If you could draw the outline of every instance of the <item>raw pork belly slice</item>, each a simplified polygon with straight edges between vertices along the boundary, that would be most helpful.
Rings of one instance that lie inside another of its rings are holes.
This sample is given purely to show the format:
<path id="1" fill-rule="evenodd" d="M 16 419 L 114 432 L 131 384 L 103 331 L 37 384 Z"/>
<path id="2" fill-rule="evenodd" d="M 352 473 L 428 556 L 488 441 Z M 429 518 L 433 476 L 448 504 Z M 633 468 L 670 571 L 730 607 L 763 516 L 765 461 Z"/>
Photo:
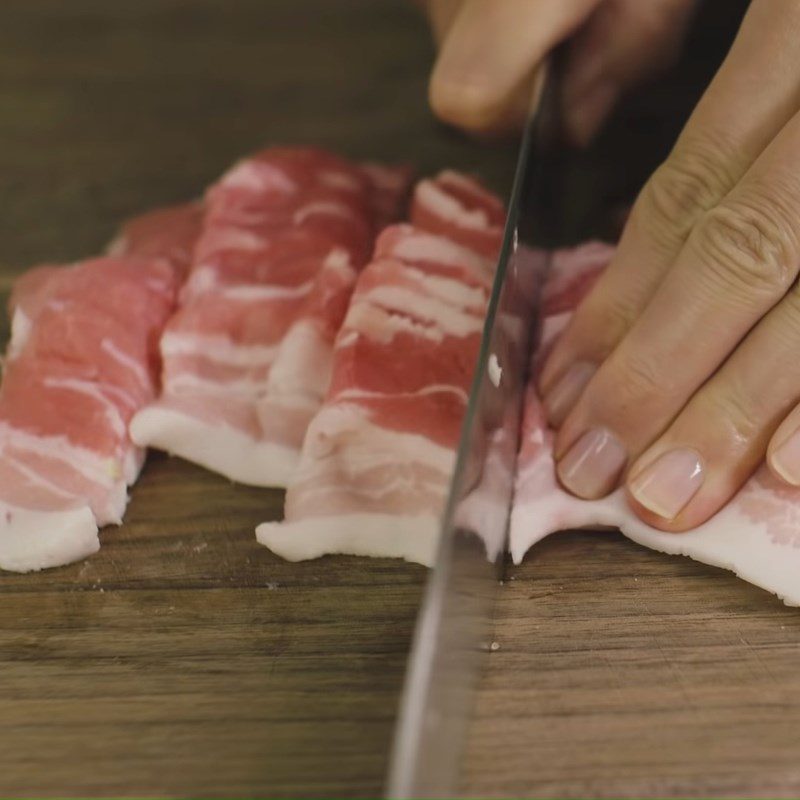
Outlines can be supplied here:
<path id="1" fill-rule="evenodd" d="M 169 323 L 160 344 L 163 361 L 162 397 L 135 416 L 130 431 L 136 443 L 163 449 L 243 483 L 262 486 L 285 486 L 296 464 L 308 421 L 320 405 L 329 380 L 333 339 L 341 323 L 359 269 L 370 256 L 377 220 L 400 212 L 409 180 L 408 170 L 374 166 L 359 167 L 320 150 L 272 148 L 238 163 L 207 192 L 205 221 L 178 311 Z"/>
<path id="2" fill-rule="evenodd" d="M 201 203 L 187 203 L 179 205 L 157 209 L 134 218 L 124 224 L 119 234 L 109 246 L 107 251 L 111 255 L 122 255 L 166 258 L 177 272 L 182 281 L 189 269 L 195 244 L 201 230 L 203 215 L 203 209 Z"/>
<path id="3" fill-rule="evenodd" d="M 135 411 L 154 397 L 156 390 L 158 337 L 174 306 L 178 285 L 177 272 L 165 258 L 107 257 L 85 261 L 72 267 L 43 267 L 27 273 L 15 286 L 11 301 L 12 331 L 0 394 L 0 568 L 18 571 L 36 570 L 77 560 L 98 550 L 97 526 L 121 522 L 127 499 L 127 486 L 136 479 L 145 454 L 128 439 L 127 426 Z"/>
<path id="4" fill-rule="evenodd" d="M 503 211 L 499 201 L 470 179 L 448 173 L 418 185 L 412 207 L 413 225 L 390 226 L 379 238 L 374 259 L 360 275 L 334 350 L 332 382 L 325 402 L 308 427 L 300 463 L 287 491 L 284 523 L 264 523 L 257 528 L 257 540 L 288 560 L 300 560 L 332 553 L 401 557 L 429 565 L 433 559 L 443 507 L 478 350 L 494 266 L 491 256 L 499 249 Z"/>
<path id="5" fill-rule="evenodd" d="M 741 578 L 778 595 L 789 605 L 800 605 L 800 491 L 780 484 L 763 465 L 729 504 L 703 525 L 687 533 L 667 533 L 655 530 L 638 519 L 628 507 L 622 489 L 597 502 L 577 499 L 561 489 L 557 482 L 552 452 L 553 435 L 546 425 L 540 403 L 532 384 L 528 389 L 510 533 L 510 547 L 515 563 L 519 563 L 529 548 L 550 533 L 568 529 L 607 527 L 620 529 L 628 538 L 649 548 L 667 553 L 683 555 L 704 563 L 733 571 Z M 567 304 L 553 301 L 550 317 L 546 318 L 540 352 L 550 344 L 567 322 L 570 308 L 574 308 L 598 273 L 590 265 L 592 250 L 602 256 L 601 246 L 589 245 L 562 254 L 556 262 L 548 291 L 552 298 L 570 298 Z M 607 254 L 599 259 L 601 264 L 609 259 Z"/>
<path id="6" fill-rule="evenodd" d="M 359 169 L 367 180 L 371 194 L 371 203 L 376 229 L 379 230 L 401 218 L 406 210 L 409 192 L 413 182 L 414 172 L 413 168 L 407 165 L 394 165 L 388 166 L 380 163 L 368 162 L 359 165 Z"/>

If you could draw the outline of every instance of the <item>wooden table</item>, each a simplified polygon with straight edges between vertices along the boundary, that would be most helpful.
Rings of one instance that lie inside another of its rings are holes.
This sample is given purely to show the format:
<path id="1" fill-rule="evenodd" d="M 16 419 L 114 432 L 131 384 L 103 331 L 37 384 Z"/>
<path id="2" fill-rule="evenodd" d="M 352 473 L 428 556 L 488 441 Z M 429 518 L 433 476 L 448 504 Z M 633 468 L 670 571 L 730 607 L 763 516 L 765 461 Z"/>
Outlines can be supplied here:
<path id="1" fill-rule="evenodd" d="M 102 532 L 102 552 L 85 562 L 35 575 L 0 576 L 0 795 L 252 796 L 373 795 L 379 792 L 424 569 L 400 562 L 336 557 L 291 566 L 254 543 L 254 524 L 280 515 L 281 493 L 240 487 L 178 460 L 154 456 L 136 486 L 125 525 Z M 480 147 L 433 124 L 423 99 L 431 50 L 422 24 L 404 2 L 301 0 L 140 0 L 126 4 L 100 0 L 4 0 L 0 10 L 0 253 L 4 291 L 18 271 L 40 260 L 68 260 L 99 251 L 126 215 L 196 195 L 236 157 L 267 142 L 310 142 L 362 157 L 412 160 L 425 172 L 447 165 L 480 171 L 499 190 L 508 185 L 514 149 Z M 725 573 L 647 552 L 613 534 L 565 534 L 542 544 L 504 587 L 491 666 L 478 702 L 464 790 L 470 794 L 625 795 L 797 793 L 800 789 L 800 615 Z"/>

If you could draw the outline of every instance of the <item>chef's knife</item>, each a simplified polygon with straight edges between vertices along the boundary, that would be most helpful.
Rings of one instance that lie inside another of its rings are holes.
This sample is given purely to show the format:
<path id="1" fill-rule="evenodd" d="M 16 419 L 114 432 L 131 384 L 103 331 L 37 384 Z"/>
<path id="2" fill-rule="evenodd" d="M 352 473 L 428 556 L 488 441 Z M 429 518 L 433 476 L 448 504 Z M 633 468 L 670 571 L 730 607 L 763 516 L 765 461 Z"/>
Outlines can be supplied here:
<path id="1" fill-rule="evenodd" d="M 502 246 L 488 308 L 481 346 L 446 509 L 436 562 L 429 577 L 417 623 L 394 742 L 387 791 L 390 798 L 455 796 L 462 752 L 476 688 L 488 652 L 492 650 L 491 636 L 494 601 L 502 578 L 525 382 L 532 339 L 538 332 L 538 293 L 547 268 L 547 250 L 561 204 L 559 177 L 562 155 L 559 145 L 556 64 L 552 61 L 538 93 L 541 99 L 524 130 L 509 204 Z"/>

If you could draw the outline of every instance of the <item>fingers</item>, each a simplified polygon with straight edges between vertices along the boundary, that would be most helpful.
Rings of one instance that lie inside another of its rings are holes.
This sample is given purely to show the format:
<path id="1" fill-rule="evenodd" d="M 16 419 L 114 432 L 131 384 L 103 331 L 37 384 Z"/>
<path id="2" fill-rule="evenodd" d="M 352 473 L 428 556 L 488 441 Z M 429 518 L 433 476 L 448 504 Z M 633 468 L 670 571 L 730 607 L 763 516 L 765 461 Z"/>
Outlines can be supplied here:
<path id="1" fill-rule="evenodd" d="M 631 330 L 594 375 L 559 432 L 555 443 L 561 481 L 578 496 L 595 498 L 613 489 L 626 462 L 641 453 L 670 423 L 701 385 L 713 374 L 757 322 L 784 297 L 795 278 L 800 264 L 800 118 L 795 116 L 726 198 L 699 221 L 673 266 Z M 618 456 L 613 469 L 599 459 L 586 457 L 576 468 L 575 461 L 586 448 L 586 436 L 597 430 L 605 431 Z M 759 357 L 771 358 L 765 347 Z"/>
<path id="2" fill-rule="evenodd" d="M 794 409 L 780 425 L 770 441 L 767 456 L 767 464 L 774 475 L 784 482 L 792 486 L 800 487 L 800 404 Z"/>
<path id="3" fill-rule="evenodd" d="M 634 205 L 612 262 L 579 307 L 548 358 L 540 374 L 539 387 L 545 399 L 565 379 L 574 363 L 601 364 L 630 330 L 679 253 L 695 224 L 733 185 L 737 177 L 739 160 L 731 146 L 698 136 L 694 141 L 677 146 L 672 156 L 650 179 Z"/>
<path id="4" fill-rule="evenodd" d="M 627 482 L 629 499 L 640 517 L 655 527 L 676 531 L 695 527 L 705 521 L 730 500 L 761 462 L 770 437 L 780 422 L 800 397 L 800 293 L 796 285 L 783 301 L 756 327 L 719 372 L 697 393 L 664 435 L 649 448 L 631 468 Z M 774 438 L 778 444 L 772 452 L 773 470 L 777 464 L 779 475 L 800 482 L 799 466 L 800 446 L 791 442 L 782 456 L 782 446 L 800 424 L 800 417 L 788 418 L 783 439 L 778 432 Z"/>
<path id="5" fill-rule="evenodd" d="M 600 365 L 629 331 L 656 290 L 698 220 L 732 188 L 800 105 L 800 49 L 796 45 L 800 31 L 800 5 L 792 0 L 754 0 L 727 59 L 694 112 L 668 160 L 656 171 L 641 193 L 634 206 L 613 262 L 574 316 L 568 328 L 551 353 L 541 373 L 540 387 L 545 399 L 576 361 Z"/>
<path id="6" fill-rule="evenodd" d="M 533 74 L 550 49 L 574 30 L 588 15 L 599 0 L 485 0 L 463 0 L 444 38 L 431 78 L 429 92 L 432 109 L 442 120 L 477 133 L 493 132 L 520 121 L 527 108 L 528 92 Z"/>
<path id="7" fill-rule="evenodd" d="M 600 4 L 588 22 L 573 41 L 564 83 L 565 122 L 569 134 L 577 144 L 584 145 L 592 138 L 622 93 L 630 87 L 671 64 L 677 55 L 696 0 L 653 0 L 644 3 L 639 0 L 617 0 Z"/>

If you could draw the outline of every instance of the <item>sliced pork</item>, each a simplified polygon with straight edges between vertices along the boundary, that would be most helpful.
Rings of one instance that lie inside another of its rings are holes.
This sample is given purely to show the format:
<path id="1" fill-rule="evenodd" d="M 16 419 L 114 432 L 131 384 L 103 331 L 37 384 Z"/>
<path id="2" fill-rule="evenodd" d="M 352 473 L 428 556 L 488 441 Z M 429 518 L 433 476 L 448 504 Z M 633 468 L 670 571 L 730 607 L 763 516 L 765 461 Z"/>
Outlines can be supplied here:
<path id="1" fill-rule="evenodd" d="M 557 482 L 553 457 L 553 433 L 547 428 L 541 404 L 532 384 L 528 389 L 510 532 L 510 549 L 515 562 L 519 564 L 529 548 L 550 533 L 567 529 L 607 527 L 620 529 L 630 539 L 654 550 L 687 556 L 701 562 L 733 571 L 740 577 L 780 596 L 789 605 L 800 605 L 800 491 L 780 484 L 763 465 L 729 504 L 703 525 L 687 533 L 666 533 L 650 528 L 631 512 L 621 489 L 602 500 L 587 501 L 576 498 L 563 490 Z M 601 245 L 591 245 L 561 253 L 556 260 L 547 291 L 546 316 L 541 352 L 546 351 L 566 324 L 571 311 L 591 285 L 610 256 L 611 250 Z"/>
<path id="2" fill-rule="evenodd" d="M 155 397 L 158 371 L 157 341 L 159 335 L 174 306 L 178 285 L 177 272 L 166 259 L 119 256 L 88 260 L 70 267 L 46 267 L 29 272 L 16 286 L 11 299 L 12 331 L 0 391 L 0 568 L 23 571 L 58 565 L 84 557 L 98 548 L 97 526 L 120 522 L 127 502 L 127 488 L 137 477 L 145 454 L 128 439 L 127 425 L 136 410 Z"/>
<path id="3" fill-rule="evenodd" d="M 286 559 L 299 560 L 334 553 L 400 557 L 430 565 L 436 546 L 439 520 L 450 479 L 460 429 L 475 364 L 496 256 L 502 232 L 503 210 L 498 200 L 473 180 L 451 173 L 418 184 L 412 206 L 412 224 L 391 226 L 379 238 L 373 260 L 360 275 L 347 314 L 335 342 L 331 384 L 325 402 L 308 427 L 300 463 L 286 494 L 285 522 L 261 524 L 257 531 L 258 540 Z"/>
<path id="4" fill-rule="evenodd" d="M 127 501 L 127 487 L 135 481 L 144 460 L 144 451 L 132 443 L 126 430 L 133 413 L 156 397 L 159 371 L 158 339 L 175 304 L 200 225 L 201 210 L 197 203 L 155 211 L 129 221 L 111 248 L 112 256 L 87 260 L 71 266 L 43 266 L 25 272 L 15 283 L 9 304 L 12 327 L 0 389 L 0 568 L 19 571 L 35 570 L 75 561 L 99 549 L 98 526 L 121 522 Z"/>
<path id="5" fill-rule="evenodd" d="M 244 483 L 263 486 L 285 486 L 294 469 L 308 422 L 320 405 L 330 377 L 333 340 L 343 318 L 359 270 L 369 258 L 378 224 L 401 210 L 409 179 L 408 170 L 356 165 L 320 150 L 272 148 L 239 163 L 208 191 L 205 202 L 206 216 L 177 314 L 170 320 L 160 343 L 163 368 L 161 397 L 135 416 L 130 435 L 139 444 L 163 449 Z"/>
<path id="6" fill-rule="evenodd" d="M 190 266 L 196 241 L 200 233 L 204 214 L 202 204 L 198 202 L 184 204 L 156 209 L 133 218 L 124 224 L 119 234 L 108 248 L 109 255 L 128 255 L 146 257 L 164 258 L 172 265 L 181 281 L 185 278 Z"/>

